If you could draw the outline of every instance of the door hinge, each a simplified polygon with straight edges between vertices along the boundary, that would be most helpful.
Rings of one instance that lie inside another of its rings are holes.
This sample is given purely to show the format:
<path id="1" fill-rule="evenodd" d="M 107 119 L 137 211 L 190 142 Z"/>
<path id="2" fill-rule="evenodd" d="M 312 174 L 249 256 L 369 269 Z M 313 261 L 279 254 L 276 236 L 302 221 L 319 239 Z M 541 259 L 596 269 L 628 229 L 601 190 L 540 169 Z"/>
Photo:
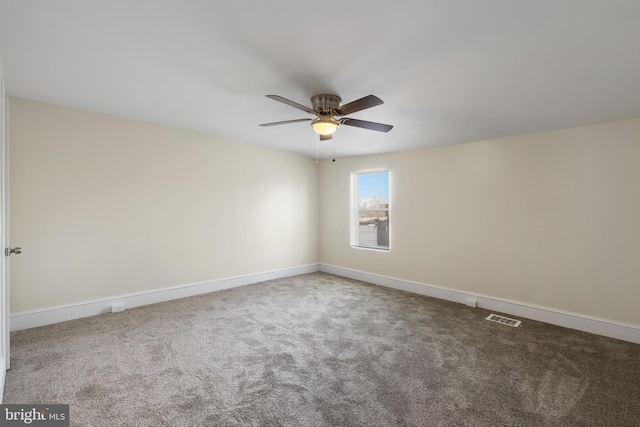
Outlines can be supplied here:
<path id="1" fill-rule="evenodd" d="M 5 248 L 5 256 L 9 256 L 12 254 L 17 254 L 15 255 L 21 254 L 21 247 L 16 247 L 14 248 Z"/>

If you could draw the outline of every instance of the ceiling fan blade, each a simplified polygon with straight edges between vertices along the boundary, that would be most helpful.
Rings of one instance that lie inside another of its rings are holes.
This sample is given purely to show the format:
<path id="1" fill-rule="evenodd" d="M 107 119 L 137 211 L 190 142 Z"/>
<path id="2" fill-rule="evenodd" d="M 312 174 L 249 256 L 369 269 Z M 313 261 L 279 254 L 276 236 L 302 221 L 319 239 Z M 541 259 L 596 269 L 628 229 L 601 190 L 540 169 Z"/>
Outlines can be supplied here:
<path id="1" fill-rule="evenodd" d="M 379 105 L 383 104 L 383 101 L 377 97 L 373 95 L 369 95 L 367 96 L 352 102 L 346 104 L 339 107 L 336 111 L 337 115 L 343 116 L 359 111 Z"/>
<path id="2" fill-rule="evenodd" d="M 394 127 L 391 125 L 383 124 L 379 123 L 366 121 L 356 119 L 346 118 L 340 119 L 340 123 L 345 125 L 357 127 L 382 132 L 388 132 Z"/>
<path id="3" fill-rule="evenodd" d="M 312 109 L 308 107 L 303 105 L 287 99 L 277 95 L 267 95 L 265 96 L 269 98 L 286 104 L 304 111 L 311 114 L 316 114 L 316 112 Z"/>
<path id="4" fill-rule="evenodd" d="M 321 135 L 319 135 L 320 137 L 320 141 L 331 140 L 332 138 L 332 134 L 326 135 L 319 134 Z"/>
<path id="5" fill-rule="evenodd" d="M 298 119 L 282 121 L 266 123 L 260 124 L 259 126 L 265 127 L 279 125 L 293 123 L 309 121 L 313 120 L 310 118 L 304 118 L 302 119 Z"/>

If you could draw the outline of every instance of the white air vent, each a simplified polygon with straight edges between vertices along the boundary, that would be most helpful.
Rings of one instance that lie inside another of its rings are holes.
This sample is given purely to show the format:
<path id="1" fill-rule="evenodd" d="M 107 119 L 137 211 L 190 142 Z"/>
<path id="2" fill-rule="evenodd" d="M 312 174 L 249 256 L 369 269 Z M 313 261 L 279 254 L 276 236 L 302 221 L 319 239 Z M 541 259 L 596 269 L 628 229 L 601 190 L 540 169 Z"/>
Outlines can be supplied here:
<path id="1" fill-rule="evenodd" d="M 521 323 L 521 321 L 509 318 L 494 314 L 491 314 L 485 319 L 495 322 L 514 327 L 518 327 Z"/>
<path id="2" fill-rule="evenodd" d="M 116 313 L 114 312 L 119 312 L 124 311 L 125 307 L 125 304 L 121 302 L 116 302 L 118 303 L 113 303 L 111 306 L 111 312 Z"/>

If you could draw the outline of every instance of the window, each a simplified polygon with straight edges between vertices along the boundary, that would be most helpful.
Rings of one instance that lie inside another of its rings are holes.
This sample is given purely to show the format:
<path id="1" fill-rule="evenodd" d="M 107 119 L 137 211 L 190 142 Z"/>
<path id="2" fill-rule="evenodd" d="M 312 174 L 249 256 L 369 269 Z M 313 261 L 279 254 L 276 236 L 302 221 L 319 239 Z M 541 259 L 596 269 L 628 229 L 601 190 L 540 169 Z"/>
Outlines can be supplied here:
<path id="1" fill-rule="evenodd" d="M 389 170 L 376 170 L 372 171 L 361 171 L 352 173 L 352 204 L 353 208 L 352 223 L 352 246 L 384 250 L 389 250 L 389 213 L 390 199 Z"/>

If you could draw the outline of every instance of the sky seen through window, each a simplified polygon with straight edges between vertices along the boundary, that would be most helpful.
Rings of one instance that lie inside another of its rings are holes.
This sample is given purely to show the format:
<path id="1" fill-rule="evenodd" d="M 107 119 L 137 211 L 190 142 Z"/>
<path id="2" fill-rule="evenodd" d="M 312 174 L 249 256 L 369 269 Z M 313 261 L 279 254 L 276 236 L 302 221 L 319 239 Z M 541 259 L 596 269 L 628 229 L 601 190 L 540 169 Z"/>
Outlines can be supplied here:
<path id="1" fill-rule="evenodd" d="M 358 200 L 360 205 L 364 200 L 371 198 L 373 192 L 377 198 L 389 201 L 389 174 L 388 170 L 383 172 L 371 173 L 366 173 L 358 175 Z"/>

